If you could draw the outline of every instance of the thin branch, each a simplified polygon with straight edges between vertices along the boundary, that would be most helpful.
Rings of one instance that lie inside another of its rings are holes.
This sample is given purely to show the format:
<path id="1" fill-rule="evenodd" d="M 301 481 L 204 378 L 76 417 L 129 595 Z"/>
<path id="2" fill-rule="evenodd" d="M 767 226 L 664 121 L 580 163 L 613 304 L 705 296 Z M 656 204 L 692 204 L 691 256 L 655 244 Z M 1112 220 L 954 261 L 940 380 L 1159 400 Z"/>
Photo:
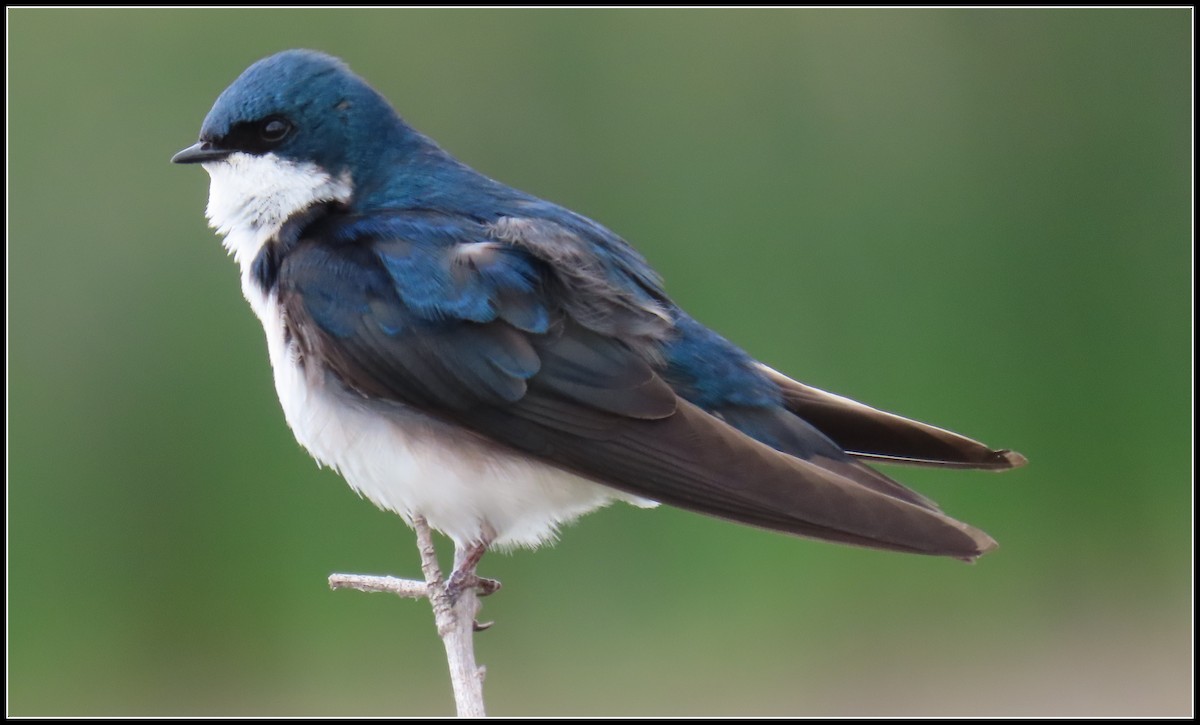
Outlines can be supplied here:
<path id="1" fill-rule="evenodd" d="M 329 576 L 328 580 L 330 588 L 334 590 L 345 589 L 352 589 L 365 592 L 379 592 L 390 593 L 403 598 L 423 599 L 427 597 L 428 587 L 424 581 L 402 579 L 390 576 L 385 576 L 350 574 L 335 574 Z"/>
<path id="2" fill-rule="evenodd" d="M 485 717 L 482 687 L 485 671 L 476 664 L 473 643 L 475 616 L 479 607 L 477 595 L 474 587 L 466 587 L 460 591 L 456 601 L 452 601 L 438 565 L 429 526 L 423 517 L 416 516 L 413 521 L 430 599 L 434 612 L 436 625 L 445 647 L 458 715 L 462 717 Z M 456 545 L 456 561 L 461 557 Z"/>
<path id="3" fill-rule="evenodd" d="M 480 606 L 475 586 L 464 586 L 453 601 L 437 561 L 431 530 L 423 516 L 414 516 L 412 521 L 421 557 L 424 582 L 393 577 L 349 574 L 333 574 L 328 578 L 331 589 L 352 589 L 368 592 L 386 592 L 407 598 L 426 598 L 431 602 L 437 629 L 445 648 L 459 717 L 485 717 L 482 689 L 485 669 L 476 664 L 472 637 L 476 628 L 475 617 Z M 468 554 L 456 546 L 455 565 L 468 561 Z M 464 573 L 474 579 L 474 566 Z"/>

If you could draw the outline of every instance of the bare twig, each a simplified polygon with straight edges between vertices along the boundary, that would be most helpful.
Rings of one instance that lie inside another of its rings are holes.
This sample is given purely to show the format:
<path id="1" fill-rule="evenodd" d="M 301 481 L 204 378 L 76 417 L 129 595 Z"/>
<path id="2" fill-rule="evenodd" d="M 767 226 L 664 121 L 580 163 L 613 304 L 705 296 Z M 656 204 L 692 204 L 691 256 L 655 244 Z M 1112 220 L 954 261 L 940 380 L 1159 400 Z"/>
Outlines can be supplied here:
<path id="1" fill-rule="evenodd" d="M 349 574 L 335 574 L 329 576 L 329 583 L 331 590 L 352 589 L 365 592 L 381 592 L 390 593 L 404 598 L 423 599 L 427 597 L 428 588 L 424 581 L 409 580 L 388 576 Z"/>
<path id="2" fill-rule="evenodd" d="M 413 522 L 421 557 L 424 582 L 385 576 L 334 574 L 329 577 L 329 586 L 334 589 L 354 589 L 367 592 L 387 592 L 406 598 L 427 598 L 431 603 L 438 633 L 445 647 L 455 698 L 458 717 L 485 717 L 482 689 L 485 670 L 476 664 L 473 645 L 475 617 L 480 606 L 475 586 L 467 586 L 456 592 L 456 600 L 449 591 L 437 561 L 430 528 L 423 517 L 415 516 Z M 456 547 L 455 566 L 468 561 L 468 553 Z M 474 578 L 474 566 L 467 573 Z"/>
<path id="3" fill-rule="evenodd" d="M 446 652 L 459 717 L 485 717 L 482 689 L 484 670 L 476 665 L 473 646 L 474 621 L 479 605 L 474 587 L 464 588 L 453 602 L 440 572 L 433 546 L 431 531 L 423 517 L 413 517 L 422 563 L 437 628 Z M 456 564 L 460 557 L 456 546 Z"/>

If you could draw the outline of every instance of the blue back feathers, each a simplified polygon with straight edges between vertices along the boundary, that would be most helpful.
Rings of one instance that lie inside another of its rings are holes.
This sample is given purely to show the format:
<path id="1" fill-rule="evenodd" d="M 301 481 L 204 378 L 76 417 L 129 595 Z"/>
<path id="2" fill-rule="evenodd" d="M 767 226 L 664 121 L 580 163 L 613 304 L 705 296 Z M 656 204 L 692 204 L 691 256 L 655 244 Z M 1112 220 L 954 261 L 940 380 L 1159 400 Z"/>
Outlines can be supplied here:
<path id="1" fill-rule="evenodd" d="M 353 335 L 369 317 L 383 335 L 400 336 L 406 327 L 489 323 L 500 319 L 525 334 L 547 334 L 565 309 L 619 319 L 622 309 L 595 305 L 625 297 L 631 316 L 658 306 L 669 329 L 661 338 L 660 372 L 682 397 L 709 411 L 730 405 L 780 407 L 780 390 L 759 372 L 748 355 L 686 315 L 668 300 L 660 279 L 644 258 L 616 234 L 590 219 L 487 178 L 454 159 L 432 141 L 408 126 L 381 95 L 336 58 L 314 51 L 289 50 L 254 63 L 220 96 L 203 124 L 201 138 L 220 138 L 236 125 L 276 114 L 291 119 L 297 130 L 276 152 L 283 157 L 316 164 L 334 176 L 349 173 L 355 196 L 335 213 L 313 214 L 291 222 L 254 262 L 254 274 L 264 289 L 275 286 L 281 264 L 305 238 L 322 242 L 294 260 L 293 278 L 304 285 L 304 303 L 313 320 L 336 338 Z M 539 237 L 525 247 L 496 239 L 496 224 L 504 219 L 534 220 Z M 506 362 L 519 375 L 532 374 L 528 366 Z M 569 268 L 555 267 L 556 244 Z M 600 331 L 620 335 L 630 329 L 616 327 Z M 590 292 L 596 299 L 571 307 L 574 296 L 585 302 Z"/>

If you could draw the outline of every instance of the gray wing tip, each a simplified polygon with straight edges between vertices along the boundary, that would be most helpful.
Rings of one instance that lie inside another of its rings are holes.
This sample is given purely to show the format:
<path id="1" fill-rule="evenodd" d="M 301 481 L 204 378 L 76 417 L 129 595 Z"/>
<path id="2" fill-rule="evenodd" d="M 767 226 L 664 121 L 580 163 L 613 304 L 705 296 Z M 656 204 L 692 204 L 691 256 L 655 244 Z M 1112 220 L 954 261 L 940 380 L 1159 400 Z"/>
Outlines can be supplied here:
<path id="1" fill-rule="evenodd" d="M 972 554 L 958 557 L 960 560 L 973 565 L 978 558 L 998 548 L 998 544 L 994 539 L 984 532 L 973 527 L 964 526 L 964 532 L 968 534 L 973 540 L 976 546 L 976 551 Z"/>
<path id="2" fill-rule="evenodd" d="M 1028 459 L 1023 455 L 1018 452 L 1006 449 L 994 451 L 989 455 L 989 462 L 998 470 L 1004 470 L 1021 467 L 1028 463 Z"/>

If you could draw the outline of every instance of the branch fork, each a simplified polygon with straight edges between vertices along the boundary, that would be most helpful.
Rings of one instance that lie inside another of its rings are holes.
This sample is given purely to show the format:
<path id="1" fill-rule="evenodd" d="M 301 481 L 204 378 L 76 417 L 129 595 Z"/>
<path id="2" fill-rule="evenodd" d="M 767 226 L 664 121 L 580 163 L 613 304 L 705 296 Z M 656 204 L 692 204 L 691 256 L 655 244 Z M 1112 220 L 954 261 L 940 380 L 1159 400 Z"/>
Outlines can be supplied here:
<path id="1" fill-rule="evenodd" d="M 488 628 L 492 623 L 479 624 L 475 619 L 480 607 L 479 595 L 492 593 L 500 587 L 499 581 L 477 577 L 475 569 L 487 546 L 487 541 L 464 547 L 455 546 L 454 570 L 448 579 L 444 578 L 438 563 L 431 530 L 424 517 L 414 515 L 412 523 L 416 532 L 424 581 L 403 579 L 387 576 L 334 573 L 328 579 L 331 589 L 351 589 L 367 592 L 386 592 L 405 598 L 430 600 L 437 630 L 445 648 L 459 717 L 485 717 L 485 711 L 482 690 L 485 668 L 476 664 L 473 643 L 473 633 Z"/>

